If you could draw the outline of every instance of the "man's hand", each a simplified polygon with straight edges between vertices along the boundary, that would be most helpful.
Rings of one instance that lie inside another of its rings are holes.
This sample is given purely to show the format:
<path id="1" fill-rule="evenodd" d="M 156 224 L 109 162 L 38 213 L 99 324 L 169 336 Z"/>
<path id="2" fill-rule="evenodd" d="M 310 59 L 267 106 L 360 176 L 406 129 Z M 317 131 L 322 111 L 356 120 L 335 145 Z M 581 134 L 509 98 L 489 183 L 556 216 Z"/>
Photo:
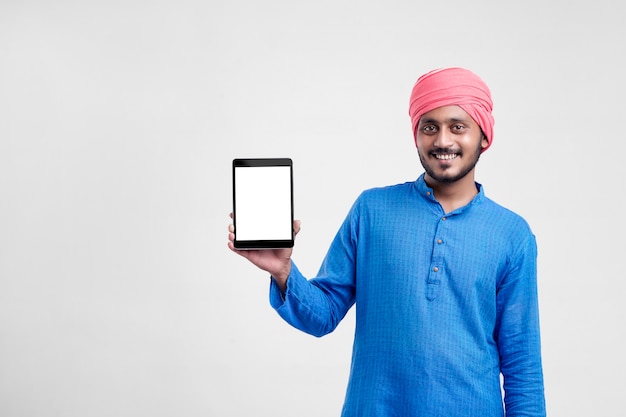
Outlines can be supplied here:
<path id="1" fill-rule="evenodd" d="M 291 270 L 291 255 L 294 248 L 287 248 L 260 250 L 239 250 L 234 247 L 234 225 L 230 224 L 228 228 L 228 247 L 234 252 L 247 259 L 253 264 L 259 268 L 270 273 L 276 282 L 281 291 L 285 292 L 288 277 Z M 295 220 L 293 226 L 295 236 L 300 231 L 300 220 Z M 232 212 L 229 217 L 232 219 Z"/>

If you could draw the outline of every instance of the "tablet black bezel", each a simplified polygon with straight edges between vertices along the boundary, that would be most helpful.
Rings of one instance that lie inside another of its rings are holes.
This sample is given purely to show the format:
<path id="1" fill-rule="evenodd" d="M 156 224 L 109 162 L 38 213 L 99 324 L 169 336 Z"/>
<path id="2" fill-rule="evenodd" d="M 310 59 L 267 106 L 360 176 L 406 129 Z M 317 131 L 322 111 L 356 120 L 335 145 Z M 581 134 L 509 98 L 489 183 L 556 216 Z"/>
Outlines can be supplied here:
<path id="1" fill-rule="evenodd" d="M 232 164 L 233 206 L 233 221 L 235 238 L 233 242 L 235 248 L 244 250 L 257 249 L 271 249 L 290 248 L 294 246 L 294 234 L 293 227 L 291 229 L 291 239 L 285 240 L 237 240 L 237 221 L 236 190 L 235 169 L 238 167 L 260 167 L 283 166 L 288 166 L 290 173 L 290 206 L 291 223 L 293 226 L 294 215 L 293 180 L 293 161 L 289 158 L 234 158 Z"/>

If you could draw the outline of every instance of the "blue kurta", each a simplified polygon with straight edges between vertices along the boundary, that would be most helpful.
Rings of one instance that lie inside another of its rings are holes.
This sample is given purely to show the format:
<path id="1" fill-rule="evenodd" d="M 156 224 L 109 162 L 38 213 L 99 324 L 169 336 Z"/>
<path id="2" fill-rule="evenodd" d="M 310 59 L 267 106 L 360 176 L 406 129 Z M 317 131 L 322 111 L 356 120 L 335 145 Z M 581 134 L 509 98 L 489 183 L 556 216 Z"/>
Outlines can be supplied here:
<path id="1" fill-rule="evenodd" d="M 298 329 L 316 336 L 321 336 L 333 331 L 352 305 L 356 305 L 356 327 L 350 376 L 342 416 L 347 417 L 438 417 L 495 417 L 508 416 L 545 416 L 537 294 L 535 237 L 524 219 L 487 198 L 478 183 L 478 193 L 468 205 L 446 214 L 421 175 L 418 181 L 364 191 L 357 199 L 333 241 L 316 278 L 307 280 L 293 263 L 284 296 L 272 281 L 270 303 L 286 321 Z M 504 407 L 500 383 L 500 372 L 504 377 Z"/>

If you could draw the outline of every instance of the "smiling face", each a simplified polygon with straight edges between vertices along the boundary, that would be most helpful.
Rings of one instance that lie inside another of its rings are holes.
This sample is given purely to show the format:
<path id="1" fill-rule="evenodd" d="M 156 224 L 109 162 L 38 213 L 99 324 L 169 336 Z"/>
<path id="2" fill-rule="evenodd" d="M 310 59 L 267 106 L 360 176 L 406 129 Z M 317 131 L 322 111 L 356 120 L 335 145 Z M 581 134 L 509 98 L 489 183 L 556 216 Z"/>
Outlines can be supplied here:
<path id="1" fill-rule="evenodd" d="M 473 172 L 482 150 L 488 146 L 488 142 L 477 123 L 459 106 L 452 105 L 437 108 L 422 115 L 417 126 L 415 139 L 420 160 L 426 172 L 426 179 L 428 183 L 448 184 L 455 183 L 467 177 L 473 183 Z"/>

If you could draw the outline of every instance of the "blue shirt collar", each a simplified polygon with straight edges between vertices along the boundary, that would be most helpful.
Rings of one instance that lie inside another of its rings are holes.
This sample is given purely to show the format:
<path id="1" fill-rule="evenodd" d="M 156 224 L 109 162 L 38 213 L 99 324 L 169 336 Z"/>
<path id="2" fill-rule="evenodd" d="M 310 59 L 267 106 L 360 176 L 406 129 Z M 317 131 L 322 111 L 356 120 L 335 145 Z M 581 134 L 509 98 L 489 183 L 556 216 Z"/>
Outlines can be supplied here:
<path id="1" fill-rule="evenodd" d="M 435 198 L 433 189 L 426 184 L 424 177 L 425 177 L 425 173 L 422 173 L 414 183 L 417 190 L 420 196 L 431 203 L 431 204 L 435 204 L 441 207 L 439 203 Z M 483 200 L 485 198 L 484 191 L 482 184 L 475 182 L 476 187 L 478 191 L 477 195 L 465 206 L 459 208 L 448 214 L 459 214 L 472 206 L 479 205 Z"/>

